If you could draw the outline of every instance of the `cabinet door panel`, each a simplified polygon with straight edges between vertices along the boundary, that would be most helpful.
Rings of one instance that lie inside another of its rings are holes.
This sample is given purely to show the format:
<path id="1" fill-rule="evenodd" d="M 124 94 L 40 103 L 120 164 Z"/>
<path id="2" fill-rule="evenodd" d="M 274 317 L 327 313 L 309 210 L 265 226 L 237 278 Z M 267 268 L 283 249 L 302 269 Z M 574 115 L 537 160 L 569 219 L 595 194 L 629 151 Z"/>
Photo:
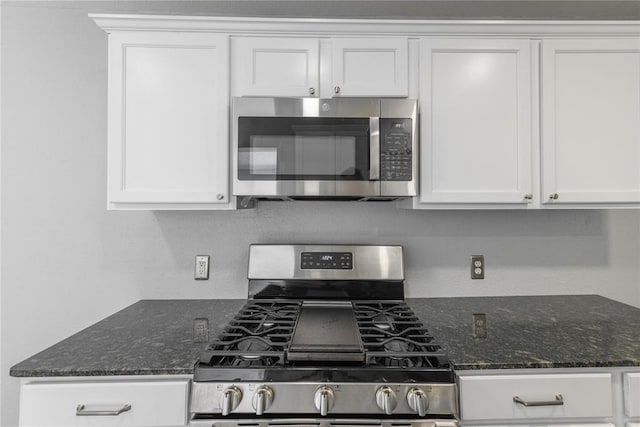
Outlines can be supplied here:
<path id="1" fill-rule="evenodd" d="M 601 374 L 551 374 L 460 376 L 460 394 L 461 416 L 463 420 L 543 419 L 586 418 L 604 418 L 613 416 L 612 379 L 609 373 Z M 514 401 L 515 395 L 528 402 L 553 401 L 560 395 L 563 402 L 561 405 L 525 406 Z"/>
<path id="2" fill-rule="evenodd" d="M 531 166 L 532 152 L 531 129 L 530 41 L 514 40 L 463 40 L 423 39 L 421 43 L 420 72 L 421 102 L 421 177 L 420 203 L 526 203 L 525 194 L 531 193 Z"/>
<path id="3" fill-rule="evenodd" d="M 640 202 L 640 40 L 544 40 L 542 46 L 542 82 L 543 94 L 542 101 L 543 194 L 547 203 L 619 203 Z M 558 194 L 558 199 L 550 198 L 550 194 Z"/>
<path id="4" fill-rule="evenodd" d="M 319 53 L 319 41 L 315 39 L 273 37 L 269 38 L 240 37 L 232 39 L 232 78 L 233 96 L 301 96 L 318 95 Z"/>
<path id="5" fill-rule="evenodd" d="M 408 40 L 404 38 L 335 38 L 331 39 L 333 54 L 333 91 L 336 96 L 387 96 L 406 97 L 408 93 Z"/>
<path id="6" fill-rule="evenodd" d="M 640 373 L 623 373 L 624 400 L 625 414 L 629 417 L 640 417 Z"/>
<path id="7" fill-rule="evenodd" d="M 20 427 L 43 426 L 55 427 L 86 426 L 154 427 L 185 426 L 187 421 L 188 381 L 184 380 L 165 381 L 93 382 L 52 382 L 28 383 L 22 386 L 20 402 Z M 77 416 L 76 412 L 78 405 L 85 405 L 84 411 L 111 411 L 121 409 L 127 404 L 131 407 L 118 415 L 107 416 L 91 415 Z"/>
<path id="8" fill-rule="evenodd" d="M 228 203 L 228 40 L 226 36 L 208 35 L 141 34 L 115 33 L 110 36 L 109 183 L 109 202 L 115 204 L 138 203 Z"/>

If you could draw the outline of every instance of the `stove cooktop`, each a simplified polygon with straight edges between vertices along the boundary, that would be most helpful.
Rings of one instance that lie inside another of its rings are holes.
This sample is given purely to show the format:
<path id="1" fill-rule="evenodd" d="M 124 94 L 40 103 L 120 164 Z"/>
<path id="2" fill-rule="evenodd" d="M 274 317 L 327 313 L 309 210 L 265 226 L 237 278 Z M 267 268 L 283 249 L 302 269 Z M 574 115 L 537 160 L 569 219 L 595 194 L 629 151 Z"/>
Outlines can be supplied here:
<path id="1" fill-rule="evenodd" d="M 350 344 L 346 351 L 337 345 L 320 345 L 317 352 L 299 353 L 293 347 L 295 331 L 299 331 L 317 342 L 321 338 L 303 329 L 299 323 L 300 315 L 308 305 L 306 301 L 278 300 L 252 300 L 246 304 L 224 330 L 202 353 L 196 369 L 196 381 L 228 379 L 290 381 L 298 380 L 343 381 L 349 379 L 363 381 L 376 381 L 385 380 L 400 381 L 408 379 L 442 382 L 452 382 L 453 378 L 447 356 L 427 329 L 404 301 L 355 301 L 341 302 L 339 306 L 353 313 L 356 323 L 357 343 L 362 348 L 359 352 Z M 327 335 L 338 336 L 338 341 L 344 334 L 344 324 L 339 322 Z M 326 312 L 334 310 L 333 303 L 326 305 L 315 303 L 310 306 Z M 315 323 L 314 329 L 323 328 Z"/>

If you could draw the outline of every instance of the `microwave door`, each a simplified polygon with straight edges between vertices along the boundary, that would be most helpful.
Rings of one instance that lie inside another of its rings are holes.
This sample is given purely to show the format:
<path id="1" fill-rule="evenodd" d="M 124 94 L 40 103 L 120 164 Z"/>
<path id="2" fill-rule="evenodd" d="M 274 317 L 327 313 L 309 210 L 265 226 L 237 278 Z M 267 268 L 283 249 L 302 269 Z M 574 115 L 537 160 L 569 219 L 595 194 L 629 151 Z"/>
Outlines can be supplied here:
<path id="1" fill-rule="evenodd" d="M 374 160 L 372 169 L 370 138 L 378 135 L 377 121 L 364 118 L 305 117 L 238 117 L 237 171 L 238 189 L 245 194 L 234 191 L 237 195 L 270 196 L 322 196 L 326 195 L 355 196 L 365 194 L 376 195 L 379 189 L 367 189 L 365 183 L 371 186 L 371 175 L 379 175 L 379 154 Z"/>

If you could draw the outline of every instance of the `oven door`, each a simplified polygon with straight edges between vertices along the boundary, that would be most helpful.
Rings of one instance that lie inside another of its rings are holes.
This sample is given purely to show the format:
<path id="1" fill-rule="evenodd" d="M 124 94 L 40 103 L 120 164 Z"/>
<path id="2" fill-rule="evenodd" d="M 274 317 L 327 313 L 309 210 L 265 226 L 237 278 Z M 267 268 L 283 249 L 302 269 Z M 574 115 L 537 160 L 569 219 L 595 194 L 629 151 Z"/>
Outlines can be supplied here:
<path id="1" fill-rule="evenodd" d="M 391 418 L 379 419 L 374 417 L 368 418 L 299 418 L 277 419 L 260 418 L 259 417 L 246 419 L 226 419 L 222 420 L 218 419 L 213 420 L 211 419 L 191 420 L 189 427 L 245 427 L 249 426 L 254 427 L 358 427 L 459 427 L 458 421 L 454 419 L 431 419 L 427 418 L 419 419 L 395 419 Z"/>
<path id="2" fill-rule="evenodd" d="M 252 111 L 244 112 L 240 109 L 234 113 L 234 183 L 233 194 L 239 196 L 276 197 L 321 197 L 325 196 L 350 197 L 375 197 L 380 195 L 379 168 L 379 116 L 365 116 L 361 113 L 334 116 L 342 112 L 333 102 L 324 103 L 320 100 L 314 99 L 312 110 L 301 108 L 267 108 L 267 113 Z M 282 101 L 285 105 L 299 103 L 307 100 L 282 100 L 274 99 L 270 102 Z"/>

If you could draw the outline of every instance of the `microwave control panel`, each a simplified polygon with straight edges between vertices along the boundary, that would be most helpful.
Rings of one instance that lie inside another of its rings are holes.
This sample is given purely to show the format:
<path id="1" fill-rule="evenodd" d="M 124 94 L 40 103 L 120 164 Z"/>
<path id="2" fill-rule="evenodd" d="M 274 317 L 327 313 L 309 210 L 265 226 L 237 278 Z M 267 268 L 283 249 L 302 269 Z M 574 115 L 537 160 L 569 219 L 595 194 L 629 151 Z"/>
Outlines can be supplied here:
<path id="1" fill-rule="evenodd" d="M 412 159 L 412 119 L 380 118 L 380 179 L 383 181 L 411 181 L 413 168 Z"/>

